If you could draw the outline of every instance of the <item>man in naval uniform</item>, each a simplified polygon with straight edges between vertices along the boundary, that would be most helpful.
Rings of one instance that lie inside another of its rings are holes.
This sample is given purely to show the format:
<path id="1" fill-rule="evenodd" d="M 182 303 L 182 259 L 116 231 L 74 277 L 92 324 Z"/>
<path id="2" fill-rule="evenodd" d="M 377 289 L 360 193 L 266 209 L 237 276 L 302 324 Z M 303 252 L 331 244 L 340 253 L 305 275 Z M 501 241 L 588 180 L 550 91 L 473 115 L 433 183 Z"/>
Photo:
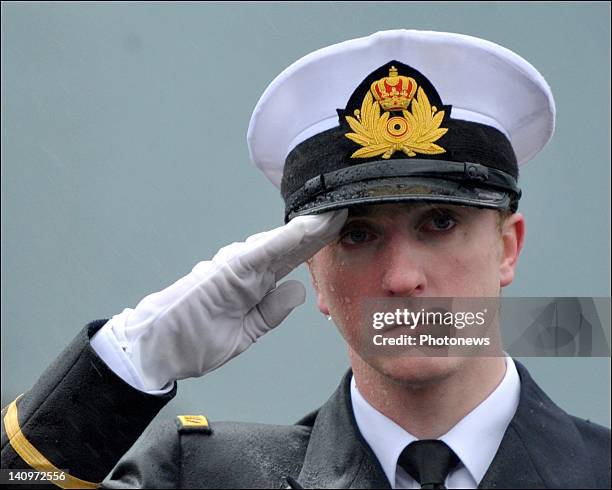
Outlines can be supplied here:
<path id="1" fill-rule="evenodd" d="M 368 298 L 500 297 L 501 289 L 512 282 L 526 230 L 519 209 L 518 167 L 536 155 L 553 135 L 555 109 L 551 91 L 540 73 L 519 55 L 490 42 L 459 34 L 398 30 L 381 32 L 321 49 L 293 63 L 270 84 L 255 108 L 247 137 L 252 160 L 281 191 L 285 204 L 285 225 L 223 248 L 210 260 L 198 263 L 187 276 L 110 319 L 88 324 L 31 389 L 2 411 L 2 467 L 47 471 L 54 484 L 63 488 L 123 487 L 292 488 L 610 488 L 610 430 L 564 413 L 537 385 L 524 367 L 495 344 L 486 356 L 402 356 L 366 355 L 361 345 L 360 305 Z M 351 367 L 330 400 L 292 426 L 208 422 L 201 414 L 151 423 L 160 409 L 174 396 L 178 379 L 201 376 L 222 366 L 287 317 L 305 298 L 304 286 L 296 281 L 280 282 L 292 269 L 307 261 L 320 311 L 332 318 L 347 342 Z"/>

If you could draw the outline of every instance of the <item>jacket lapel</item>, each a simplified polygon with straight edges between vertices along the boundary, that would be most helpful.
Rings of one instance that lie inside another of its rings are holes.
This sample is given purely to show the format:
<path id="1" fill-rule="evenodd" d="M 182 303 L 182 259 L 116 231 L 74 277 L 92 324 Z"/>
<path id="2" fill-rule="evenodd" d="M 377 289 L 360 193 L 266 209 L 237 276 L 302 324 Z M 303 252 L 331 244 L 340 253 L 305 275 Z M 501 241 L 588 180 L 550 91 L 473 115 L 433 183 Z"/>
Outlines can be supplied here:
<path id="1" fill-rule="evenodd" d="M 361 435 L 355 421 L 350 400 L 350 381 L 353 373 L 349 370 L 336 391 L 316 415 L 302 470 L 296 481 L 305 488 L 391 488 L 376 457 Z"/>
<path id="2" fill-rule="evenodd" d="M 593 488 L 593 483 L 588 469 L 590 464 L 579 432 L 569 416 L 551 401 L 531 377 L 523 365 L 515 361 L 521 381 L 520 401 L 516 412 L 507 429 L 494 459 L 478 488 Z"/>

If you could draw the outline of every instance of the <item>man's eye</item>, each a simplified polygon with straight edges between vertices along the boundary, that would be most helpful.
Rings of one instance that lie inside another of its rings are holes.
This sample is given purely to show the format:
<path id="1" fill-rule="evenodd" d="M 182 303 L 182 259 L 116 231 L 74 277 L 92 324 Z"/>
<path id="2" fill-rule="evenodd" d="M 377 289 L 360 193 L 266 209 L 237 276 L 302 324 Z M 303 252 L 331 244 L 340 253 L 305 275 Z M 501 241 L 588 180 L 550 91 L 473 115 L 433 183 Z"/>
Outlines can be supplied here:
<path id="1" fill-rule="evenodd" d="M 340 241 L 344 244 L 353 245 L 357 245 L 368 242 L 374 239 L 375 237 L 372 233 L 366 230 L 362 229 L 355 229 L 346 232 L 343 234 Z"/>
<path id="2" fill-rule="evenodd" d="M 449 215 L 439 215 L 431 218 L 424 223 L 422 227 L 422 231 L 436 232 L 450 231 L 457 223 L 453 217 Z"/>

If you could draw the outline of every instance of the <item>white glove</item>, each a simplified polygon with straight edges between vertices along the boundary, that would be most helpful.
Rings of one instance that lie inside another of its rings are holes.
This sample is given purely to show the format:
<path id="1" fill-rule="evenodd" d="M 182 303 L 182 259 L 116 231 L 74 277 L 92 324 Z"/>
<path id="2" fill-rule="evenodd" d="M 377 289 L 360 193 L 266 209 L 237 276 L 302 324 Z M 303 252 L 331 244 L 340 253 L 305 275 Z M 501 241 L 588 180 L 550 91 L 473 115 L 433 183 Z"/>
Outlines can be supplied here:
<path id="1" fill-rule="evenodd" d="M 245 350 L 262 335 L 281 323 L 295 307 L 305 301 L 305 287 L 298 281 L 287 281 L 277 286 L 277 282 L 332 240 L 337 234 L 346 219 L 347 211 L 341 210 L 324 214 L 298 217 L 281 227 L 249 237 L 245 242 L 234 243 L 219 250 L 212 260 L 198 263 L 189 274 L 167 288 L 143 298 L 133 310 L 127 309 L 110 320 L 112 332 L 137 372 L 146 390 L 159 390 L 176 380 L 200 376 L 217 368 Z"/>

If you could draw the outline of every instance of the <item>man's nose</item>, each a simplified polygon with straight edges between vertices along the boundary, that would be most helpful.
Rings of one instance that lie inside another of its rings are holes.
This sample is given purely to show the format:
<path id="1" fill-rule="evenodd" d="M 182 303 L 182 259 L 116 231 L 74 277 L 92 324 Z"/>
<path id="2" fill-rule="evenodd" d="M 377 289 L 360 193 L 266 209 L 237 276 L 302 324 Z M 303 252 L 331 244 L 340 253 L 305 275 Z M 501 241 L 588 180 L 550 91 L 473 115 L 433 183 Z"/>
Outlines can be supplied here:
<path id="1" fill-rule="evenodd" d="M 414 247 L 404 239 L 394 239 L 388 243 L 385 252 L 385 256 L 382 262 L 382 286 L 384 290 L 392 296 L 405 297 L 418 295 L 422 295 L 425 291 L 426 285 L 426 277 L 423 268 L 423 261 L 419 260 L 418 253 Z"/>

